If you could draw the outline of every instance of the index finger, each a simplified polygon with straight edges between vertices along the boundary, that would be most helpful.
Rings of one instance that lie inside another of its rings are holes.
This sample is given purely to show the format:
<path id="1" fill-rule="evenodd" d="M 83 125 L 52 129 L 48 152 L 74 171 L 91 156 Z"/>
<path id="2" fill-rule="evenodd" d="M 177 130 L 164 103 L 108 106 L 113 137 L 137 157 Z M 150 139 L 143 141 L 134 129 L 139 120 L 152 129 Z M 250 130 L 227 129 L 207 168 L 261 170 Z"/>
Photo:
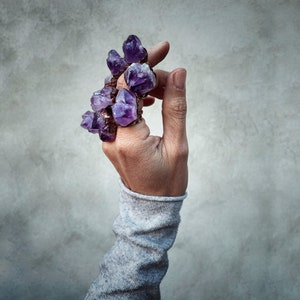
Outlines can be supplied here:
<path id="1" fill-rule="evenodd" d="M 163 60 L 166 56 L 168 54 L 169 50 L 170 47 L 169 42 L 165 41 L 166 42 L 161 42 L 154 46 L 148 49 L 148 64 L 151 66 L 149 67 L 153 67 Z"/>
<path id="2" fill-rule="evenodd" d="M 166 40 L 165 42 L 161 42 L 147 50 L 148 54 L 148 59 L 147 63 L 149 64 L 151 68 L 158 64 L 159 63 L 165 58 L 169 51 L 170 46 L 168 42 Z M 157 73 L 157 75 L 158 87 L 153 90 L 150 94 L 161 99 L 163 94 L 162 89 L 160 86 L 161 79 L 163 79 L 162 83 L 163 82 L 167 81 L 165 80 L 166 76 L 161 75 L 160 73 Z M 124 88 L 128 88 L 124 78 L 124 74 L 123 74 L 118 78 L 117 83 L 117 89 L 124 87 Z"/>

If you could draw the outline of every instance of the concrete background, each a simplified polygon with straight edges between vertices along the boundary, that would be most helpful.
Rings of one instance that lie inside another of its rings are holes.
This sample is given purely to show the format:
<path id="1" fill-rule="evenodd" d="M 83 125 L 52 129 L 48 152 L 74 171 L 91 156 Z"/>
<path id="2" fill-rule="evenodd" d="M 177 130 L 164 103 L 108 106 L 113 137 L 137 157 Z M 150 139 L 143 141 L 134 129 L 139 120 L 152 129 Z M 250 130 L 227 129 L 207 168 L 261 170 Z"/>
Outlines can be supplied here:
<path id="1" fill-rule="evenodd" d="M 168 39 L 171 44 L 170 54 L 159 67 L 170 70 L 180 66 L 188 69 L 188 132 L 190 149 L 189 166 L 190 170 L 189 195 L 182 209 L 182 221 L 176 242 L 169 254 L 170 267 L 161 287 L 163 300 L 225 299 L 300 299 L 300 152 L 299 148 L 300 112 L 300 1 L 236 1 L 197 0 L 107 1 L 77 0 L 73 1 L 19 0 L 0 0 L 0 89 L 1 93 L 0 192 L 0 299 L 82 299 L 98 271 L 98 262 L 114 241 L 111 225 L 118 212 L 118 176 L 102 152 L 100 141 L 80 128 L 81 116 L 89 107 L 91 93 L 101 87 L 108 72 L 105 61 L 108 50 L 114 48 L 120 51 L 122 42 L 130 34 L 138 35 L 146 47 Z M 146 111 L 145 116 L 154 134 L 161 133 L 160 102 Z"/>

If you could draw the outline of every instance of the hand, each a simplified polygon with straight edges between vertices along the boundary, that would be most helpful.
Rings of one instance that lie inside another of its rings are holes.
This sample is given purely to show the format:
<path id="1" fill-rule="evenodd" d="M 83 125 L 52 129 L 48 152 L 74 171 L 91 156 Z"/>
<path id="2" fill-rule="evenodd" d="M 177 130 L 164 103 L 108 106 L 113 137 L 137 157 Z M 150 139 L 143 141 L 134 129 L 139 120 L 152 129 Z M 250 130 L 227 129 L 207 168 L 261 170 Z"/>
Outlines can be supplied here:
<path id="1" fill-rule="evenodd" d="M 150 94 L 151 96 L 163 99 L 162 106 L 163 128 L 163 136 L 161 137 L 150 135 L 150 130 L 144 120 L 135 125 L 127 127 L 118 127 L 116 139 L 114 142 L 104 142 L 102 145 L 103 151 L 110 160 L 118 172 L 126 186 L 133 191 L 141 194 L 157 196 L 179 196 L 184 194 L 186 190 L 188 181 L 188 170 L 187 166 L 188 154 L 188 145 L 186 131 L 186 102 L 185 87 L 186 73 L 185 69 L 178 68 L 171 72 L 162 71 L 162 70 L 155 71 L 158 81 L 158 85 Z M 169 50 L 169 46 L 168 41 L 155 46 L 148 51 L 148 63 L 153 67 L 165 58 Z M 144 100 L 144 105 L 149 105 L 154 101 L 152 97 Z"/>

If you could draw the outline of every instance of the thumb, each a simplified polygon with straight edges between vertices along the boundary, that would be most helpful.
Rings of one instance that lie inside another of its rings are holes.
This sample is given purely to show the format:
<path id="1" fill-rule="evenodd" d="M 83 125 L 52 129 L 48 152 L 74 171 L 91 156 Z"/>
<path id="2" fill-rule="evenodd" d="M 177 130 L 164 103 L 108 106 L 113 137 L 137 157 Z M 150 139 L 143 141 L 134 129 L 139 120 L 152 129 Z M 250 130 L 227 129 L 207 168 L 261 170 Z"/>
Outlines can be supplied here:
<path id="1" fill-rule="evenodd" d="M 175 146 L 180 146 L 186 142 L 186 114 L 187 110 L 186 95 L 186 90 L 185 86 L 186 78 L 186 70 L 181 68 L 176 69 L 170 73 L 167 79 L 162 107 L 163 121 L 163 139 L 165 144 L 169 144 Z"/>

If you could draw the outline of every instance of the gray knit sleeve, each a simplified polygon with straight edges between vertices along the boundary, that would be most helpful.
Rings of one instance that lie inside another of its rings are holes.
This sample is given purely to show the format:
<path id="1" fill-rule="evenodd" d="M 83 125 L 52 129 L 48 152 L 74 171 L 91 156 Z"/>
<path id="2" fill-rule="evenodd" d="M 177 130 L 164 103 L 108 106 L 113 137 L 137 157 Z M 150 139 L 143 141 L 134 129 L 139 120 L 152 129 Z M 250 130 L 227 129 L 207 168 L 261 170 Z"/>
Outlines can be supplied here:
<path id="1" fill-rule="evenodd" d="M 129 190 L 121 182 L 120 207 L 120 213 L 113 225 L 113 230 L 116 236 L 116 240 L 112 248 L 104 257 L 103 261 L 100 266 L 100 271 L 98 277 L 92 284 L 86 296 L 85 300 L 99 299 L 137 299 L 141 300 L 148 299 L 160 299 L 160 291 L 159 287 L 160 283 L 167 271 L 168 265 L 167 251 L 173 244 L 176 237 L 178 227 L 180 220 L 179 214 L 182 203 L 187 194 L 179 197 L 158 197 L 142 195 Z"/>

